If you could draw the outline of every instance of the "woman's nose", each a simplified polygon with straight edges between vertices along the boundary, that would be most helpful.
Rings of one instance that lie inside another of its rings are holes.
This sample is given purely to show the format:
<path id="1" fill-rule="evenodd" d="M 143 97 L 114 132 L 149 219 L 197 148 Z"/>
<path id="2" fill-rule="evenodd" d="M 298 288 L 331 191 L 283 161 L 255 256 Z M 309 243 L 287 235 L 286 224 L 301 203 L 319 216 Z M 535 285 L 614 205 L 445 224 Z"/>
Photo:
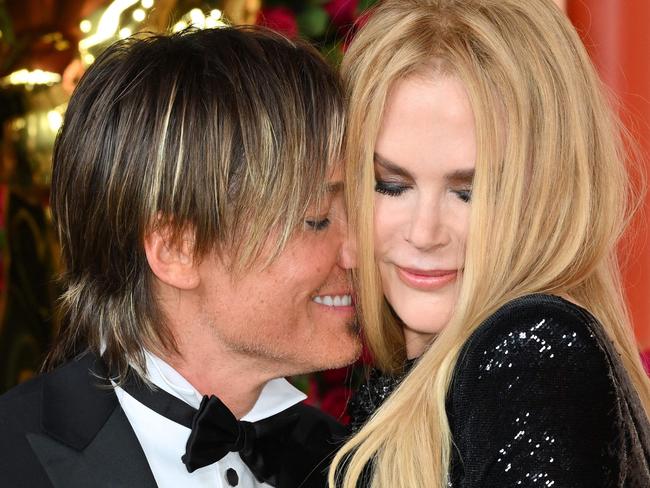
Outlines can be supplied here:
<path id="1" fill-rule="evenodd" d="M 417 249 L 424 251 L 447 244 L 449 237 L 449 233 L 445 230 L 444 219 L 441 213 L 441 207 L 437 202 L 421 199 L 414 206 L 411 218 L 406 234 L 406 240 Z"/>

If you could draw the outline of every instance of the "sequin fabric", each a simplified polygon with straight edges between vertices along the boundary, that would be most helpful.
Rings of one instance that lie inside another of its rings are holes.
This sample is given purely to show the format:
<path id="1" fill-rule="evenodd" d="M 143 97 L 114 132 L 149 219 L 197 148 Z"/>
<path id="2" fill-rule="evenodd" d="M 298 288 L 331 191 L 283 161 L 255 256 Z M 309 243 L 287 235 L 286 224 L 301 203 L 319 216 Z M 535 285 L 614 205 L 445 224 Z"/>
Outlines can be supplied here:
<path id="1" fill-rule="evenodd" d="M 471 336 L 460 353 L 447 400 L 447 412 L 454 443 L 448 483 L 449 488 L 507 488 L 511 487 L 578 488 L 650 488 L 650 425 L 616 351 L 599 323 L 586 311 L 560 298 L 547 295 L 530 295 L 508 303 L 481 325 Z"/>
<path id="2" fill-rule="evenodd" d="M 361 427 L 391 394 L 400 383 L 404 377 L 412 367 L 416 360 L 410 360 L 405 364 L 403 373 L 396 375 L 389 375 L 383 374 L 380 370 L 373 368 L 368 375 L 368 380 L 360 386 L 349 402 L 347 411 L 350 417 L 350 422 L 349 426 L 352 433 L 358 431 Z"/>

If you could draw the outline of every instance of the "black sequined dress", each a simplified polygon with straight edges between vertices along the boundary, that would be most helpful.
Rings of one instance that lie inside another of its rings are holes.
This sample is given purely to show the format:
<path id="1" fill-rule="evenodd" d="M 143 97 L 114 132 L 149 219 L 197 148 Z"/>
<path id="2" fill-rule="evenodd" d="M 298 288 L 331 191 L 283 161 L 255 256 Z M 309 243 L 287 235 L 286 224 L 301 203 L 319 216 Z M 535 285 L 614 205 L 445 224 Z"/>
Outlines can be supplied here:
<path id="1" fill-rule="evenodd" d="M 496 312 L 474 332 L 461 351 L 447 398 L 447 411 L 455 448 L 452 455 L 449 486 L 455 488 L 507 488 L 511 487 L 580 488 L 650 488 L 650 425 L 616 351 L 599 323 L 585 310 L 557 297 L 546 295 L 531 295 L 510 302 Z M 377 373 L 353 400 L 350 411 L 354 426 L 371 414 L 369 401 L 358 398 L 370 392 L 376 409 L 389 394 L 386 381 L 396 385 L 400 379 L 383 378 Z"/>
<path id="2" fill-rule="evenodd" d="M 347 410 L 350 418 L 349 428 L 353 434 L 360 429 L 370 417 L 388 397 L 392 393 L 415 363 L 415 359 L 406 361 L 403 373 L 393 376 L 383 374 L 379 369 L 372 369 L 369 373 L 367 381 L 361 385 L 349 401 Z"/>

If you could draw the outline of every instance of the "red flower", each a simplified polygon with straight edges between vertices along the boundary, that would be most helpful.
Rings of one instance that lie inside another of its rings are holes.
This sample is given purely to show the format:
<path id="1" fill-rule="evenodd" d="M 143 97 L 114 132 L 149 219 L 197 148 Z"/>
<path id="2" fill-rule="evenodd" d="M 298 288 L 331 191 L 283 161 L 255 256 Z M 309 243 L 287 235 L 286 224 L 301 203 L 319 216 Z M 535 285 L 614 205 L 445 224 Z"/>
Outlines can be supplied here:
<path id="1" fill-rule="evenodd" d="M 306 392 L 307 396 L 303 403 L 312 406 L 317 407 L 320 403 L 320 394 L 317 381 L 314 374 L 309 376 L 308 391 Z"/>
<path id="2" fill-rule="evenodd" d="M 370 17 L 372 10 L 364 10 L 353 23 L 347 26 L 343 29 L 344 31 L 342 36 L 343 40 L 342 50 L 345 52 L 348 48 L 353 39 L 356 32 L 362 28 L 366 24 Z"/>
<path id="3" fill-rule="evenodd" d="M 347 405 L 352 393 L 350 389 L 344 386 L 338 386 L 331 389 L 323 396 L 320 409 L 329 414 L 344 424 L 349 424 L 349 418 L 346 413 Z"/>
<path id="4" fill-rule="evenodd" d="M 374 360 L 372 356 L 372 354 L 367 345 L 364 343 L 361 356 L 359 359 L 359 362 L 364 365 L 370 365 L 374 364 Z"/>
<path id="5" fill-rule="evenodd" d="M 332 19 L 332 21 L 335 25 L 340 26 L 348 25 L 354 23 L 357 15 L 358 4 L 358 0 L 330 0 L 324 7 Z"/>
<path id="6" fill-rule="evenodd" d="M 370 10 L 364 10 L 359 16 L 356 20 L 355 25 L 355 29 L 358 30 L 362 28 L 368 21 L 372 13 L 372 10 L 368 9 Z"/>
<path id="7" fill-rule="evenodd" d="M 291 38 L 297 37 L 299 32 L 296 18 L 294 13 L 288 7 L 270 7 L 268 8 L 263 8 L 260 12 L 257 23 L 282 33 Z"/>
<path id="8" fill-rule="evenodd" d="M 345 383 L 349 375 L 349 367 L 344 367 L 344 368 L 322 371 L 322 377 L 328 385 L 335 384 L 341 384 Z"/>

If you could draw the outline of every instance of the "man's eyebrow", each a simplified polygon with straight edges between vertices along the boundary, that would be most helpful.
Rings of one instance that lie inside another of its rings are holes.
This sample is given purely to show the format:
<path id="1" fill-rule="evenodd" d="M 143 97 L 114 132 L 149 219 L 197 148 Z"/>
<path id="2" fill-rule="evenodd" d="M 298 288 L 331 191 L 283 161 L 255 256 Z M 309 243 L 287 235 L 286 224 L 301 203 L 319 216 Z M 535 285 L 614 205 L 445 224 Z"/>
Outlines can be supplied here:
<path id="1" fill-rule="evenodd" d="M 407 178 L 411 178 L 410 173 L 405 169 L 393 162 L 375 152 L 374 155 L 374 160 L 375 164 L 381 166 L 385 170 L 393 174 Z"/>
<path id="2" fill-rule="evenodd" d="M 336 182 L 331 182 L 327 184 L 326 192 L 329 194 L 335 195 L 343 191 L 344 186 L 344 183 L 341 181 L 334 181 Z"/>

